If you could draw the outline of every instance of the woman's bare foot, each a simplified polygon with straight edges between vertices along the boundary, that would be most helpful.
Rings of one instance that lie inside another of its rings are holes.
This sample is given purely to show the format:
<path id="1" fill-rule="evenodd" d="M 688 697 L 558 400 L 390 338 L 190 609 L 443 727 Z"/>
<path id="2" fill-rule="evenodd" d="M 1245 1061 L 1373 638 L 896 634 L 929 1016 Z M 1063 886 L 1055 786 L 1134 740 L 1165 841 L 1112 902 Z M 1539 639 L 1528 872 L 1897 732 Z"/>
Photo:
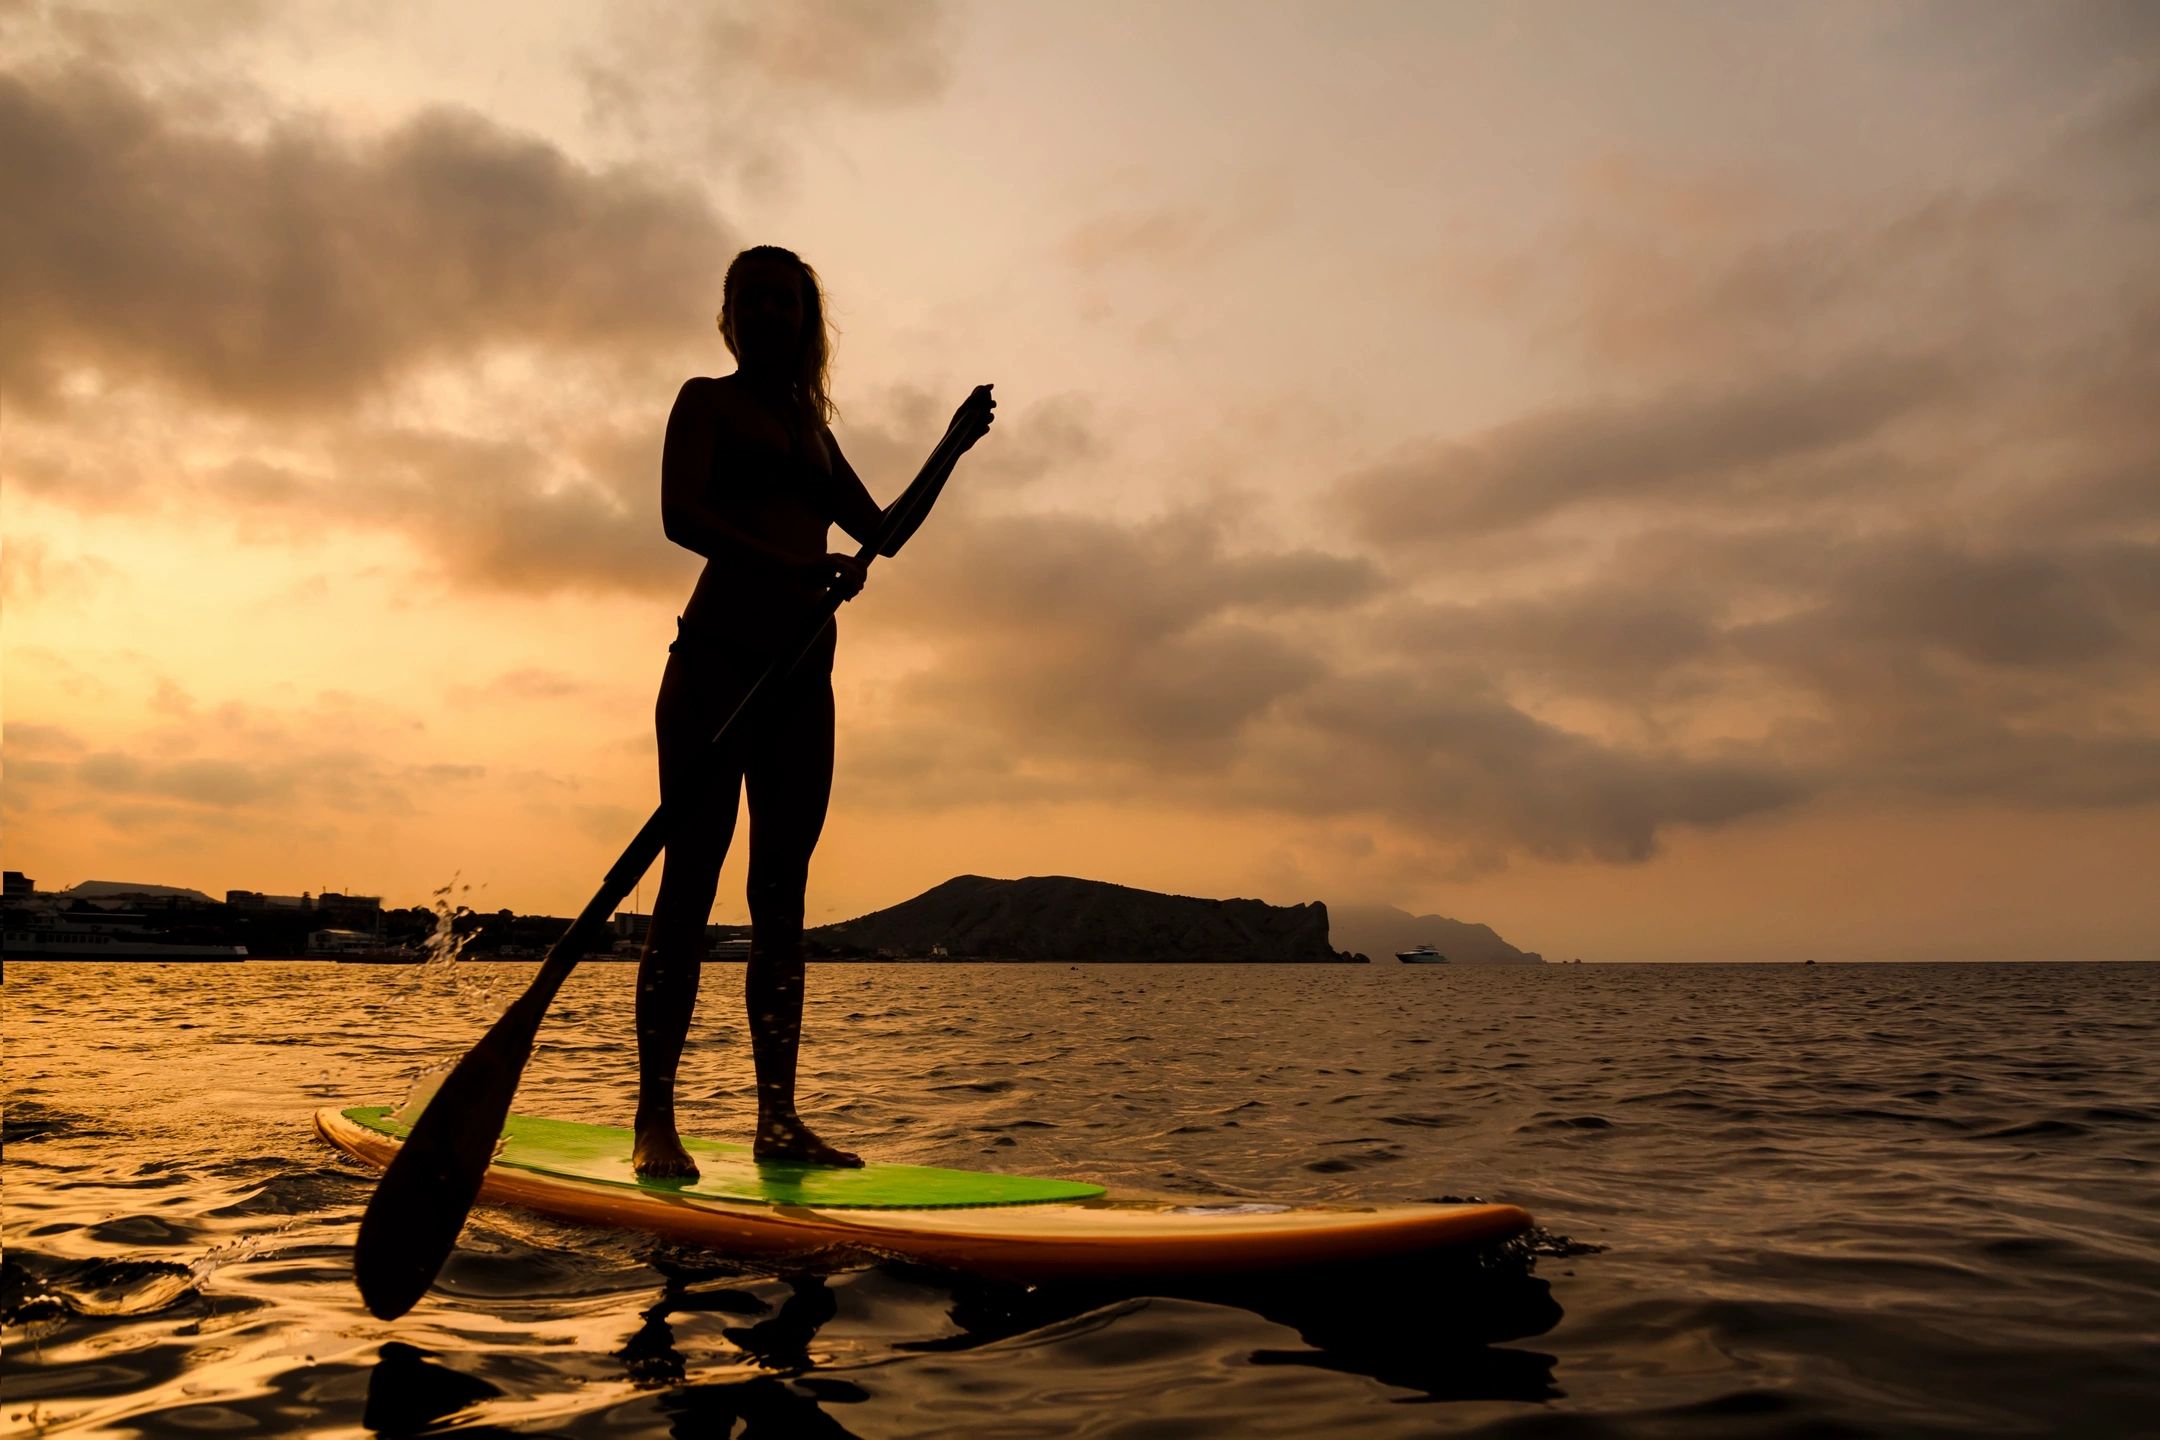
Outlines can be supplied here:
<path id="1" fill-rule="evenodd" d="M 755 1160 L 779 1160 L 842 1167 L 861 1167 L 864 1163 L 858 1155 L 833 1147 L 814 1134 L 798 1116 L 780 1120 L 761 1119 L 752 1153 Z"/>
<path id="2" fill-rule="evenodd" d="M 639 1177 L 656 1179 L 675 1178 L 696 1179 L 701 1172 L 682 1144 L 675 1125 L 637 1127 L 633 1149 L 633 1170 Z"/>

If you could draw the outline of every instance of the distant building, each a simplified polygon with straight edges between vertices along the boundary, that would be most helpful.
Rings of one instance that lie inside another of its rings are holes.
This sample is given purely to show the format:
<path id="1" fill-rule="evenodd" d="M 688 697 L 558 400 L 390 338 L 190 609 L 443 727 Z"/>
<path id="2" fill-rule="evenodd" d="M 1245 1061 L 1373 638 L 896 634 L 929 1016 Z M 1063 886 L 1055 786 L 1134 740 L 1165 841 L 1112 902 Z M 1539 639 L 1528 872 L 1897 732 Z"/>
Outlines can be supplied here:
<path id="1" fill-rule="evenodd" d="M 382 942 L 369 932 L 345 928 L 326 928 L 308 932 L 305 952 L 310 955 L 333 955 L 359 953 L 373 950 Z"/>
<path id="2" fill-rule="evenodd" d="M 617 912 L 612 919 L 613 934 L 619 939 L 644 940 L 650 931 L 651 915 L 632 912 Z"/>
<path id="3" fill-rule="evenodd" d="M 335 892 L 324 892 L 315 898 L 315 907 L 332 925 L 340 927 L 364 927 L 379 930 L 382 922 L 381 897 L 343 894 Z"/>
<path id="4" fill-rule="evenodd" d="M 0 894 L 7 898 L 27 897 L 35 893 L 34 882 L 20 871 L 7 870 L 0 877 Z"/>
<path id="5" fill-rule="evenodd" d="M 302 910 L 315 908 L 312 896 L 304 892 L 299 896 L 266 894 L 247 890 L 227 890 L 225 903 L 233 908 L 247 910 L 296 909 Z"/>
<path id="6" fill-rule="evenodd" d="M 100 909 L 133 911 L 168 910 L 194 905 L 206 906 L 216 904 L 208 894 L 189 888 L 136 882 L 88 880 L 78 883 L 60 894 L 61 900 L 93 906 Z"/>

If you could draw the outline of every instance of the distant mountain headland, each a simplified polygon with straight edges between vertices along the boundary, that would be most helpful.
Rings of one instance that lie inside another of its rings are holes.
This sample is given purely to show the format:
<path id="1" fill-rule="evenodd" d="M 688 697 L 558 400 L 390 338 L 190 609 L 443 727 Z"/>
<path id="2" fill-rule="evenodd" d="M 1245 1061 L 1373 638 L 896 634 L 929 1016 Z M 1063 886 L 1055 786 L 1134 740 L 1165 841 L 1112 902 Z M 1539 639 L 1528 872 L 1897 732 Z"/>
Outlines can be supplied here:
<path id="1" fill-rule="evenodd" d="M 1331 948 L 1328 911 L 1322 902 L 1277 907 L 1254 899 L 1209 899 L 1161 893 L 1098 881 L 1059 876 L 1000 879 L 962 874 L 895 906 L 809 931 L 806 939 L 830 956 L 1089 962 L 1109 961 L 1357 963 L 1361 958 Z"/>
<path id="2" fill-rule="evenodd" d="M 1383 960 L 1428 942 L 1452 963 L 1513 964 L 1544 964 L 1541 954 L 1518 950 L 1485 925 L 1461 921 L 1438 915 L 1418 915 L 1387 905 L 1337 905 L 1332 912 L 1331 943 Z"/>
<path id="3" fill-rule="evenodd" d="M 1483 925 L 1377 905 L 1329 907 L 1319 902 L 1279 906 L 1252 899 L 1215 899 L 1170 894 L 1064 875 L 1004 879 L 962 874 L 900 904 L 805 933 L 810 958 L 882 960 L 1239 963 L 1394 963 L 1398 953 L 1428 943 L 1449 963 L 1542 964 L 1542 956 L 1515 948 Z M 377 963 L 418 962 L 430 937 L 447 926 L 466 960 L 532 960 L 546 953 L 571 925 L 565 917 L 474 911 L 438 895 L 433 906 L 384 907 L 380 897 L 328 892 L 294 896 L 233 889 L 222 903 L 191 887 L 89 880 L 60 891 L 40 891 L 29 877 L 10 870 L 4 878 L 5 955 L 12 959 L 316 958 Z M 635 960 L 642 951 L 651 916 L 627 910 L 614 915 L 589 958 Z M 707 925 L 710 958 L 742 960 L 750 948 L 750 926 Z"/>

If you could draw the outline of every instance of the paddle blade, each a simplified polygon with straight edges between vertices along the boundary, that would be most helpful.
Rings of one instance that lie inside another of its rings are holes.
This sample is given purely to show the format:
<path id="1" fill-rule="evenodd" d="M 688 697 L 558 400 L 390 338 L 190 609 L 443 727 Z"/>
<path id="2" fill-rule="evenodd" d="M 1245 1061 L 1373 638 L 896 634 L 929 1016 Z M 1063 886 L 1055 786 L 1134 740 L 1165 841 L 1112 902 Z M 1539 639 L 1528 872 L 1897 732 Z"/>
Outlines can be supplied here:
<path id="1" fill-rule="evenodd" d="M 354 1251 L 354 1276 L 368 1310 L 379 1319 L 394 1319 L 408 1311 L 425 1294 L 448 1256 L 479 1191 L 531 1050 L 544 1005 L 529 1004 L 530 996 L 514 1004 L 457 1064 L 424 1109 L 378 1183 L 361 1221 Z"/>

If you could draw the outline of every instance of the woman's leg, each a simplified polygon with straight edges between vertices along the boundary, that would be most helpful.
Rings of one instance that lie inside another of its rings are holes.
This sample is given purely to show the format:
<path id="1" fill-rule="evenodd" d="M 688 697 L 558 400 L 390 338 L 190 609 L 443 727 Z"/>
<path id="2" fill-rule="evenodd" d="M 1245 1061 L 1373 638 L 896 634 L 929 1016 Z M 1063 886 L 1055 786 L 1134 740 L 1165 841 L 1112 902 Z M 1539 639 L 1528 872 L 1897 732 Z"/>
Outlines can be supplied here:
<path id="1" fill-rule="evenodd" d="M 720 871 L 735 827 L 740 770 L 732 755 L 715 751 L 710 742 L 713 685 L 679 654 L 670 654 L 656 708 L 661 797 L 669 827 L 660 884 L 637 979 L 636 1020 L 640 1073 L 633 1153 L 634 1170 L 640 1175 L 696 1177 L 699 1170 L 680 1142 L 674 1107 L 675 1078 L 695 1003 L 707 943 L 706 930 Z"/>
<path id="2" fill-rule="evenodd" d="M 797 1114 L 794 1095 L 804 984 L 802 941 L 808 864 L 819 837 L 829 801 L 833 760 L 834 713 L 828 661 L 813 653 L 786 686 L 785 703 L 774 708 L 744 769 L 750 812 L 749 901 L 753 931 L 745 988 L 760 1103 L 753 1155 L 847 1166 L 861 1166 L 861 1157 L 829 1145 L 810 1131 Z"/>

